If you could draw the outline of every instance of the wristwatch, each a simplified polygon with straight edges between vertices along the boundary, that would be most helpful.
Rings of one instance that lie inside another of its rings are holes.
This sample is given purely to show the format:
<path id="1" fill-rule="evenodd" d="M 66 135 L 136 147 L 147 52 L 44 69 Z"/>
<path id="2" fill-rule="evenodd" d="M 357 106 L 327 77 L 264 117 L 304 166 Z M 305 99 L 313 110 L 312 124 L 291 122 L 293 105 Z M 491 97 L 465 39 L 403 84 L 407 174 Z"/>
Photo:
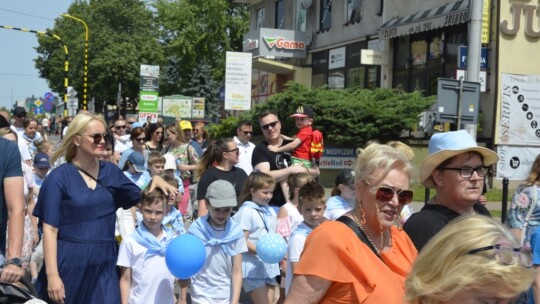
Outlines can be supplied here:
<path id="1" fill-rule="evenodd" d="M 22 267 L 22 263 L 20 258 L 16 257 L 9 259 L 7 259 L 5 265 L 10 265 L 10 264 L 20 267 Z"/>

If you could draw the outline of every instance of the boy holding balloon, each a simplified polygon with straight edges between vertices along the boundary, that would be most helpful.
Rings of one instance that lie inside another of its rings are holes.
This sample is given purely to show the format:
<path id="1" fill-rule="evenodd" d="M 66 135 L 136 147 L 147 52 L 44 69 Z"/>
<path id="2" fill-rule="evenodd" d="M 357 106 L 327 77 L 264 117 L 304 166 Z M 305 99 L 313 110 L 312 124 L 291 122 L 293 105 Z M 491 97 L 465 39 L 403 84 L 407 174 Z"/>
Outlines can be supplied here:
<path id="1" fill-rule="evenodd" d="M 122 304 L 148 303 L 149 299 L 154 303 L 175 303 L 174 285 L 175 279 L 166 266 L 165 257 L 166 247 L 175 235 L 161 224 L 167 207 L 168 197 L 159 189 L 150 192 L 148 187 L 142 194 L 140 208 L 143 218 L 142 222 L 132 234 L 121 243 L 117 263 L 120 268 L 120 287 Z"/>
<path id="2" fill-rule="evenodd" d="M 201 271 L 191 278 L 191 295 L 192 303 L 229 303 L 238 304 L 242 285 L 242 253 L 248 251 L 243 231 L 239 224 L 230 218 L 232 208 L 237 206 L 237 200 L 235 188 L 230 182 L 223 180 L 216 180 L 209 185 L 206 194 L 206 198 L 208 202 L 208 214 L 198 219 L 190 226 L 188 233 L 194 235 L 203 241 L 206 251 L 206 261 Z"/>
<path id="3" fill-rule="evenodd" d="M 298 192 L 298 207 L 304 219 L 302 223 L 292 232 L 288 248 L 287 268 L 285 287 L 285 294 L 287 294 L 291 284 L 294 272 L 300 259 L 307 237 L 312 230 L 315 229 L 324 218 L 324 213 L 326 205 L 325 198 L 325 191 L 322 186 L 314 182 L 308 182 L 301 187 Z"/>

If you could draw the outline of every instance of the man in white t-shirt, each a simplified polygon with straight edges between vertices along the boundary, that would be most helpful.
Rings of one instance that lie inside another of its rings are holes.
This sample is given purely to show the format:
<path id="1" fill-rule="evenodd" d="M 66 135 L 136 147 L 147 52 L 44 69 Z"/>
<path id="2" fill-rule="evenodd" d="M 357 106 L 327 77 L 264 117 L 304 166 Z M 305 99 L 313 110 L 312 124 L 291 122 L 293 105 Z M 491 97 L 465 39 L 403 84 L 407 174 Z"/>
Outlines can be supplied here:
<path id="1" fill-rule="evenodd" d="M 253 167 L 251 162 L 251 158 L 255 145 L 249 141 L 251 140 L 253 133 L 253 127 L 250 121 L 245 120 L 239 122 L 237 129 L 237 136 L 234 137 L 234 142 L 236 143 L 240 153 L 239 158 L 239 162 L 235 166 L 240 168 L 244 170 L 248 176 L 253 171 Z"/>
<path id="2" fill-rule="evenodd" d="M 31 165 L 32 161 L 31 156 L 29 152 L 28 146 L 22 135 L 24 133 L 23 122 L 24 118 L 26 118 L 27 113 L 24 107 L 15 107 L 13 111 L 12 111 L 14 123 L 11 125 L 11 129 L 16 133 L 18 138 L 17 142 L 22 159 L 26 164 Z M 2 111 L 1 115 L 6 116 L 7 113 Z M 9 122 L 9 114 L 8 117 Z"/>
<path id="3" fill-rule="evenodd" d="M 119 152 L 120 154 L 125 150 L 131 147 L 132 145 L 129 134 L 126 134 L 127 124 L 127 122 L 123 119 L 117 119 L 114 124 L 114 131 L 115 143 L 114 148 L 115 146 L 115 152 Z"/>

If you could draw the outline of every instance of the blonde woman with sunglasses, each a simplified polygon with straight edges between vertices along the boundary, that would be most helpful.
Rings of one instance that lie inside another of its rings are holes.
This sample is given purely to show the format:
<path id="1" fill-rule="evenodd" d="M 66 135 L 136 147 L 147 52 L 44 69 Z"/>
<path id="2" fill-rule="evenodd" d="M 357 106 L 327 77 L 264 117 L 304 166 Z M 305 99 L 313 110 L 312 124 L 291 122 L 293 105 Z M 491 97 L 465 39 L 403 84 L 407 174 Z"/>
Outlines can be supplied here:
<path id="1" fill-rule="evenodd" d="M 468 215 L 454 220 L 429 241 L 417 258 L 405 283 L 406 291 L 406 302 L 414 304 L 457 303 L 465 304 L 472 303 L 493 303 L 508 304 L 513 302 L 519 294 L 527 290 L 532 284 L 535 272 L 532 266 L 532 258 L 530 248 L 522 247 L 509 230 L 496 221 L 488 217 L 479 215 Z"/>
<path id="2" fill-rule="evenodd" d="M 404 231 L 396 227 L 401 209 L 413 199 L 413 193 L 409 188 L 411 165 L 408 159 L 399 151 L 386 145 L 370 144 L 359 157 L 355 170 L 355 181 L 353 186 L 356 194 L 356 208 L 334 221 L 327 221 L 312 232 L 306 242 L 303 253 L 299 262 L 285 303 L 402 303 L 404 295 L 404 281 L 417 254 L 413 244 Z"/>

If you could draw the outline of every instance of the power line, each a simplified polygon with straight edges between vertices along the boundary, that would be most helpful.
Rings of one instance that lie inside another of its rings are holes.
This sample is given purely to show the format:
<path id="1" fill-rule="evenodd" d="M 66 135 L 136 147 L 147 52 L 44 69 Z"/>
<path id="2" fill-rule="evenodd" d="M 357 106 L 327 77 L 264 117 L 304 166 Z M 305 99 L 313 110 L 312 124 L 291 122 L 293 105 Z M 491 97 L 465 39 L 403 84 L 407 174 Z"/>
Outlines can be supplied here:
<path id="1" fill-rule="evenodd" d="M 0 75 L 16 76 L 23 77 L 35 77 L 42 78 L 38 75 L 27 74 L 11 73 L 1 73 L 0 71 Z"/>
<path id="2" fill-rule="evenodd" d="M 50 21 L 55 21 L 55 19 L 48 18 L 40 16 L 38 16 L 21 12 L 11 10 L 2 8 L 0 8 L 0 11 L 4 11 L 17 14 L 31 17 L 35 18 L 42 19 Z"/>

